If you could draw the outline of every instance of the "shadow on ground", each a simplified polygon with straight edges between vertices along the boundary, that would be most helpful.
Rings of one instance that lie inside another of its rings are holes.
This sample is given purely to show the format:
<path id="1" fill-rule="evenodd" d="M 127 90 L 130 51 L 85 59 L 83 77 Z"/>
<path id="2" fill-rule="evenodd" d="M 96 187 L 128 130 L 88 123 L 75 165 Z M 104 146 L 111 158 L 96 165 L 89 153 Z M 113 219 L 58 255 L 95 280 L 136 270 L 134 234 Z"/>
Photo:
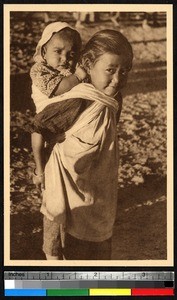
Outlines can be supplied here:
<path id="1" fill-rule="evenodd" d="M 41 213 L 40 212 L 30 213 L 32 212 L 26 213 L 20 213 L 20 212 L 17 214 L 11 215 L 10 223 L 11 243 L 11 252 L 10 256 L 12 260 L 42 260 L 46 259 L 42 251 L 42 227 L 43 217 Z M 34 230 L 36 227 L 36 233 Z"/>
<path id="2" fill-rule="evenodd" d="M 166 179 L 160 179 L 156 176 L 147 178 L 144 184 L 136 187 L 119 190 L 118 201 L 117 218 L 114 229 L 112 253 L 112 259 L 117 260 L 167 260 L 166 230 L 167 226 L 166 203 Z"/>
<path id="3" fill-rule="evenodd" d="M 117 218 L 114 229 L 113 239 L 112 256 L 112 260 L 163 260 L 167 259 L 166 238 L 166 193 L 165 188 L 167 180 L 155 178 L 148 178 L 144 184 L 136 187 L 123 189 L 119 191 L 118 201 Z M 39 212 L 22 214 L 20 212 L 16 215 L 11 215 L 11 260 L 44 260 L 45 257 L 42 251 L 42 216 Z"/>

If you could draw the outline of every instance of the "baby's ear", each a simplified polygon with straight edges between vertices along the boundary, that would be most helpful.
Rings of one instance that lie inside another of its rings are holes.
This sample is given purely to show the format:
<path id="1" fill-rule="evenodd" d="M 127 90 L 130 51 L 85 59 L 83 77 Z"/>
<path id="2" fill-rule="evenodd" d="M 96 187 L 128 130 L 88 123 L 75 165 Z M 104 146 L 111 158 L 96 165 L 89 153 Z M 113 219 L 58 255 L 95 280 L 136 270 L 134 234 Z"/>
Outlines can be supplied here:
<path id="1" fill-rule="evenodd" d="M 45 59 L 46 49 L 44 46 L 41 48 L 41 55 L 43 59 Z"/>

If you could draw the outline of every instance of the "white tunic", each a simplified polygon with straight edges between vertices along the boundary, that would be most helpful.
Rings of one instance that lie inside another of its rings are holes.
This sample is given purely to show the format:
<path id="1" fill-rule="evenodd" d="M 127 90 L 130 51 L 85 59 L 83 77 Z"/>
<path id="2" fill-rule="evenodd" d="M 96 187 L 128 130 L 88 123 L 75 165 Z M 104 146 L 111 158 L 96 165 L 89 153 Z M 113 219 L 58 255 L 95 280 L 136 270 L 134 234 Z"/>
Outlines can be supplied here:
<path id="1" fill-rule="evenodd" d="M 45 190 L 43 194 L 43 202 L 41 211 L 52 220 L 56 217 L 60 223 L 65 223 L 67 232 L 73 236 L 80 239 L 90 241 L 103 241 L 111 237 L 116 214 L 117 194 L 118 151 L 117 146 L 116 115 L 118 104 L 116 100 L 105 95 L 97 90 L 90 84 L 81 84 L 74 89 L 69 95 L 79 98 L 95 100 L 80 116 L 71 129 L 66 132 L 64 142 L 55 144 L 45 169 Z M 82 91 L 81 96 L 78 91 Z"/>

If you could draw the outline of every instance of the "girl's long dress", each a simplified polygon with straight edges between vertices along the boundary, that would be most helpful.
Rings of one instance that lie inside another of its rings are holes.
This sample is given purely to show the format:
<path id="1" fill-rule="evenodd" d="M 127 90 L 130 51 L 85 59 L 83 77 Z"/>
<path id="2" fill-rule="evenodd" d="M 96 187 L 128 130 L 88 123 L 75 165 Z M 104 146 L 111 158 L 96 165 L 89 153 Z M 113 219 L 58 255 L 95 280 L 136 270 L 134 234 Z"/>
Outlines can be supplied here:
<path id="1" fill-rule="evenodd" d="M 83 112 L 75 123 L 65 134 L 63 142 L 57 142 L 54 147 L 45 168 L 45 189 L 43 195 L 43 203 L 40 211 L 52 220 L 55 218 L 61 223 L 65 223 L 67 232 L 73 236 L 82 240 L 93 241 L 97 242 L 106 240 L 111 237 L 116 214 L 117 198 L 118 149 L 117 142 L 116 113 L 119 105 L 115 99 L 109 97 L 98 91 L 91 84 L 80 84 L 69 92 L 61 96 L 52 99 L 53 102 L 62 101 L 71 98 L 80 98 L 93 101 L 91 105 Z"/>

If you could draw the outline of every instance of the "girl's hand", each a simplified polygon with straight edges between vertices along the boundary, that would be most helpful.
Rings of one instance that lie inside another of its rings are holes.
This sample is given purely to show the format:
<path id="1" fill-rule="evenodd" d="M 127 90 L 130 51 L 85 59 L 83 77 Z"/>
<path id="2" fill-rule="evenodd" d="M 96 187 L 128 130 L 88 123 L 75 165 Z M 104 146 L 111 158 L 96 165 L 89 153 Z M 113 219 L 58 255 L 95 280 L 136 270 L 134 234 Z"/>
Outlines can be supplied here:
<path id="1" fill-rule="evenodd" d="M 37 175 L 34 170 L 33 177 L 33 183 L 37 186 L 35 187 L 41 190 L 41 193 L 45 188 L 44 173 L 42 174 Z"/>

